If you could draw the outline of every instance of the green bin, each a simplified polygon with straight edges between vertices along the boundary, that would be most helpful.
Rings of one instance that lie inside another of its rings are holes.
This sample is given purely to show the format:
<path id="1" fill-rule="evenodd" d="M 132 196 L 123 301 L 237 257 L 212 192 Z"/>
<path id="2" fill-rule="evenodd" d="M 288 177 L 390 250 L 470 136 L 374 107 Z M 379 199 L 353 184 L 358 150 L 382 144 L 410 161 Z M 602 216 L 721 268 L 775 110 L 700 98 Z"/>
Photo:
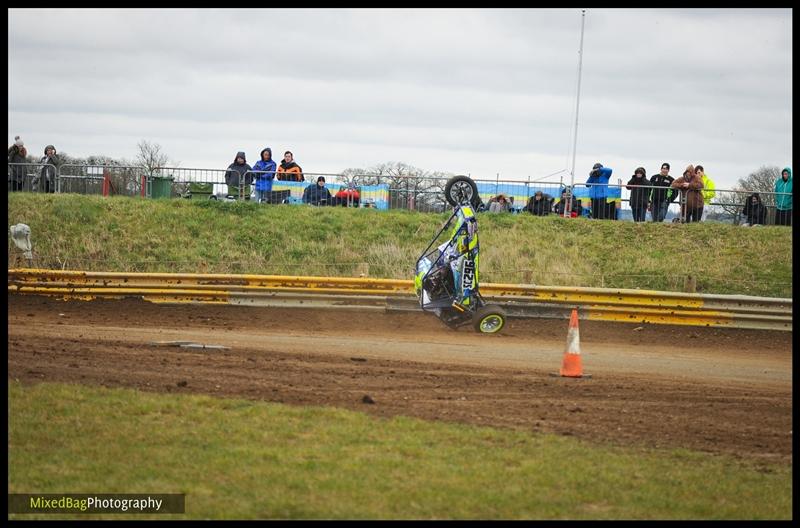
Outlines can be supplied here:
<path id="1" fill-rule="evenodd" d="M 228 194 L 235 197 L 235 198 L 239 199 L 240 187 L 237 185 L 233 185 L 227 184 Z M 250 184 L 245 184 L 243 190 L 243 197 L 245 200 L 249 200 L 251 195 L 252 187 Z"/>
<path id="2" fill-rule="evenodd" d="M 172 184 L 174 180 L 172 177 L 156 177 L 154 176 L 151 181 L 151 198 L 170 198 L 172 193 Z"/>
<path id="3" fill-rule="evenodd" d="M 189 193 L 192 198 L 210 198 L 213 193 L 213 183 L 206 183 L 190 182 L 188 189 Z"/>

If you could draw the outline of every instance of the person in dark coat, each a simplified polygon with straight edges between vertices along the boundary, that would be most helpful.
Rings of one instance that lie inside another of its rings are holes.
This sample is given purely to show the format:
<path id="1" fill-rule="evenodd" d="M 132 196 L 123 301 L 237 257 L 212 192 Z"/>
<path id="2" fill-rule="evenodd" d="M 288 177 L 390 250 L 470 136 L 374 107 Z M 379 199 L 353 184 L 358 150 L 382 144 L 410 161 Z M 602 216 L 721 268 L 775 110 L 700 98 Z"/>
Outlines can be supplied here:
<path id="1" fill-rule="evenodd" d="M 52 145 L 48 145 L 44 150 L 44 155 L 39 162 L 43 165 L 42 166 L 40 173 L 39 187 L 42 192 L 49 193 L 55 193 L 56 187 L 56 169 L 60 163 L 55 147 Z"/>
<path id="2" fill-rule="evenodd" d="M 552 211 L 553 198 L 551 196 L 540 191 L 536 191 L 534 195 L 530 197 L 527 204 L 523 209 L 533 215 L 538 216 L 544 216 L 550 214 Z"/>
<path id="3" fill-rule="evenodd" d="M 625 188 L 631 191 L 630 198 L 630 205 L 632 212 L 634 222 L 644 222 L 646 219 L 646 212 L 648 208 L 650 190 L 649 186 L 650 182 L 646 179 L 646 170 L 642 167 L 638 167 L 631 178 L 628 182 Z"/>
<path id="4" fill-rule="evenodd" d="M 303 203 L 314 205 L 332 205 L 333 203 L 332 197 L 329 190 L 325 186 L 325 179 L 323 176 L 319 176 L 316 182 L 309 185 L 305 188 L 302 199 Z"/>
<path id="5" fill-rule="evenodd" d="M 745 226 L 762 225 L 766 224 L 766 208 L 763 204 L 758 193 L 754 193 L 748 197 L 742 211 L 742 215 L 745 216 L 746 220 Z"/>
<path id="6" fill-rule="evenodd" d="M 667 215 L 669 204 L 673 202 L 679 193 L 670 187 L 674 179 L 669 173 L 670 169 L 670 164 L 666 162 L 661 164 L 660 173 L 655 175 L 650 178 L 650 184 L 653 188 L 650 197 L 650 201 L 651 217 L 653 222 L 663 222 Z"/>
<path id="7" fill-rule="evenodd" d="M 15 143 L 10 146 L 8 150 L 8 164 L 15 164 L 10 166 L 10 191 L 20 191 L 24 190 L 24 184 L 26 172 L 26 168 L 23 164 L 27 163 L 27 151 L 20 136 L 15 136 Z"/>
<path id="8" fill-rule="evenodd" d="M 225 174 L 225 181 L 228 187 L 228 196 L 239 197 L 239 187 L 242 181 L 244 182 L 244 198 L 249 201 L 250 195 L 250 186 L 253 181 L 253 174 L 248 172 L 252 170 L 251 166 L 247 164 L 244 151 L 239 151 L 233 163 L 228 168 Z"/>

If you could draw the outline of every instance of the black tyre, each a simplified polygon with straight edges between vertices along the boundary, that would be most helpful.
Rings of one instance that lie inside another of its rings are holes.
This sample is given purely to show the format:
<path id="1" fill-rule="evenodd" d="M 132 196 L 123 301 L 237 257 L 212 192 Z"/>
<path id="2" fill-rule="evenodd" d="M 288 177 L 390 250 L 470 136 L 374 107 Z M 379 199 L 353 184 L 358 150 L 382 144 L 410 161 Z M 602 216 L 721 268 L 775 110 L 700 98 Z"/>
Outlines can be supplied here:
<path id="1" fill-rule="evenodd" d="M 453 177 L 447 181 L 444 190 L 446 200 L 452 206 L 465 204 L 469 204 L 476 208 L 480 201 L 476 183 L 468 176 L 459 175 Z"/>
<path id="2" fill-rule="evenodd" d="M 505 311 L 500 307 L 496 305 L 486 305 L 477 310 L 473 317 L 473 327 L 477 332 L 485 334 L 494 334 L 500 332 L 505 325 L 506 319 Z"/>

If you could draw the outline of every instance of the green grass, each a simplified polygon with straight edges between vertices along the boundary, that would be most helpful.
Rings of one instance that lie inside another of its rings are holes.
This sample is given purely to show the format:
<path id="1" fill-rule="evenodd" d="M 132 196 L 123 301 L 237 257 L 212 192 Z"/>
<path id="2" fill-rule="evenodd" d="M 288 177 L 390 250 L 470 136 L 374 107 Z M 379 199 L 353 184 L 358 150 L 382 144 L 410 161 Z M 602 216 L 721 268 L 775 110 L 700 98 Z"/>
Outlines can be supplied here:
<path id="1" fill-rule="evenodd" d="M 170 395 L 76 385 L 44 383 L 30 386 L 9 382 L 8 493 L 186 493 L 187 518 L 312 518 L 397 519 L 401 518 L 658 519 L 791 519 L 792 502 L 791 466 L 754 467 L 740 461 L 681 450 L 659 452 L 594 445 L 572 438 L 403 418 L 383 419 L 335 408 L 302 408 L 261 402 L 194 395 Z"/>
<path id="2" fill-rule="evenodd" d="M 370 209 L 316 208 L 301 206 L 260 206 L 254 203 L 201 200 L 144 200 L 135 198 L 13 193 L 8 195 L 8 222 L 31 225 L 37 267 L 111 271 L 197 272 L 355 276 L 365 272 L 369 277 L 409 279 L 418 256 L 447 215 Z M 556 285 L 618 287 L 682 291 L 687 275 L 696 275 L 699 293 L 731 293 L 783 297 L 792 297 L 792 229 L 780 227 L 747 228 L 711 222 L 686 225 L 599 221 L 523 215 L 481 215 L 481 281 Z"/>

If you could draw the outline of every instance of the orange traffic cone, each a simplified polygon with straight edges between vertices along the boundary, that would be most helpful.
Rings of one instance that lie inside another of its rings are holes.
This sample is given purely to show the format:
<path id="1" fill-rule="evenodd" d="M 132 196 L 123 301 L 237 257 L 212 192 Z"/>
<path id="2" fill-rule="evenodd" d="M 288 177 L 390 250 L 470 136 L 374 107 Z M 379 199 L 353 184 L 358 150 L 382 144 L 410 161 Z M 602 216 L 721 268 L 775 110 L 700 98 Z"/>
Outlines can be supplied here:
<path id="1" fill-rule="evenodd" d="M 580 352 L 580 344 L 577 309 L 573 309 L 570 318 L 566 347 L 559 375 L 563 377 L 588 378 L 592 376 L 583 374 Z"/>

